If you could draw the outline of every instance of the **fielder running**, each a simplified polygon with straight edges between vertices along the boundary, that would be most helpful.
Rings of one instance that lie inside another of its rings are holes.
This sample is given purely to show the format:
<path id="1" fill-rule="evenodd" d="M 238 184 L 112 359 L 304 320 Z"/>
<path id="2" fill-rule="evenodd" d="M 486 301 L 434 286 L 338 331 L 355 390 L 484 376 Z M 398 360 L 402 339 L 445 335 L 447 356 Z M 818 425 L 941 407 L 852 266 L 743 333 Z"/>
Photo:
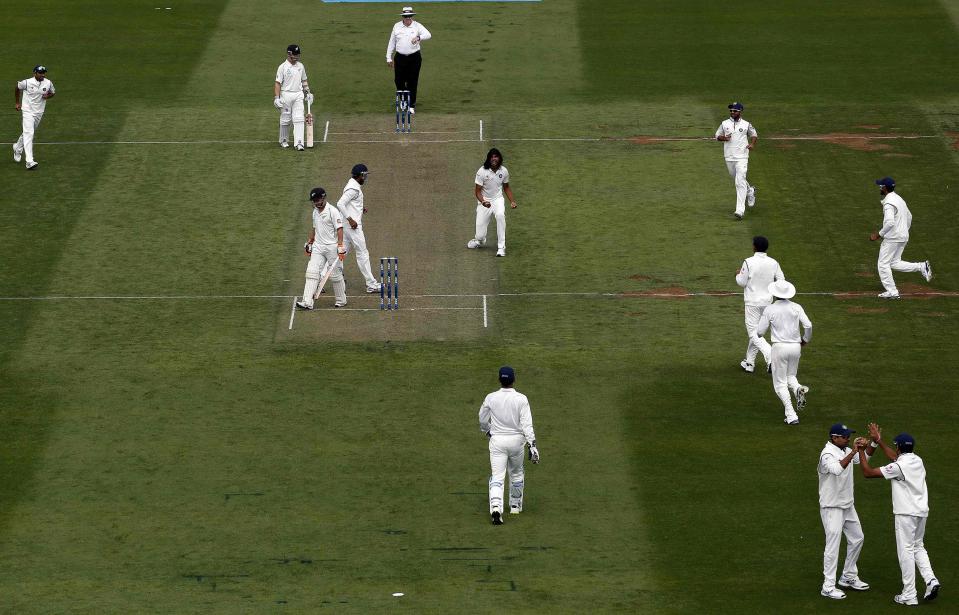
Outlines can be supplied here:
<path id="1" fill-rule="evenodd" d="M 857 450 L 848 446 L 851 434 L 856 433 L 840 422 L 830 427 L 829 440 L 821 452 L 817 469 L 818 475 L 820 512 L 825 534 L 825 545 L 823 559 L 823 583 L 820 595 L 833 599 L 844 599 L 846 594 L 835 586 L 841 537 L 845 534 L 847 545 L 846 556 L 842 575 L 839 580 L 839 586 L 859 591 L 868 590 L 870 586 L 859 578 L 857 564 L 864 540 L 862 528 L 854 503 L 853 465 L 859 463 Z M 865 440 L 860 437 L 856 445 Z"/>
<path id="2" fill-rule="evenodd" d="M 865 454 L 865 445 L 858 447 L 861 471 L 866 478 L 884 478 L 890 481 L 892 494 L 897 550 L 903 585 L 902 592 L 893 598 L 896 603 L 910 606 L 918 604 L 915 576 L 917 567 L 925 583 L 924 600 L 931 601 L 937 597 L 941 586 L 932 568 L 928 554 L 924 546 L 924 535 L 929 512 L 928 495 L 925 466 L 922 459 L 914 454 L 914 438 L 905 432 L 894 437 L 895 451 L 881 439 L 881 429 L 874 423 L 870 423 L 869 429 L 872 440 L 870 447 L 881 446 L 891 463 L 878 468 L 869 467 Z"/>
<path id="3" fill-rule="evenodd" d="M 505 366 L 499 369 L 500 389 L 487 395 L 479 411 L 479 429 L 488 436 L 491 472 L 489 480 L 489 506 L 492 523 L 500 526 L 503 522 L 503 507 L 504 481 L 508 470 L 510 478 L 509 501 L 511 514 L 519 514 L 523 508 L 525 477 L 523 469 L 525 446 L 529 445 L 529 457 L 534 465 L 540 461 L 528 398 L 514 389 L 515 373 L 511 367 Z"/>
<path id="4" fill-rule="evenodd" d="M 364 198 L 362 187 L 367 179 L 369 172 L 365 164 L 355 164 L 351 171 L 351 178 L 344 188 L 343 193 L 337 204 L 337 208 L 345 219 L 344 234 L 344 245 L 347 252 L 353 251 L 356 256 L 357 265 L 366 282 L 366 293 L 378 293 L 381 285 L 376 280 L 371 270 L 370 258 L 362 225 L 362 216 L 367 210 L 364 205 Z"/>
<path id="5" fill-rule="evenodd" d="M 754 372 L 756 355 L 761 352 L 767 367 L 767 371 L 771 371 L 771 348 L 765 338 L 755 336 L 756 327 L 765 308 L 774 301 L 767 288 L 772 282 L 786 279 L 777 261 L 766 254 L 769 244 L 768 239 L 763 236 L 755 236 L 753 240 L 754 255 L 744 260 L 736 278 L 737 284 L 744 288 L 745 322 L 748 340 L 745 359 L 740 363 L 742 369 L 748 373 Z"/>
<path id="6" fill-rule="evenodd" d="M 293 124 L 293 131 L 295 150 L 304 151 L 305 114 L 304 109 L 304 98 L 308 98 L 310 105 L 315 100 L 310 90 L 305 67 L 299 61 L 301 51 L 299 45 L 292 44 L 287 47 L 287 59 L 278 66 L 274 86 L 274 106 L 280 110 L 279 133 L 279 142 L 281 147 L 289 148 L 288 134 L 290 125 Z"/>
<path id="7" fill-rule="evenodd" d="M 880 230 L 869 235 L 871 241 L 882 239 L 877 266 L 879 276 L 885 290 L 877 296 L 883 299 L 899 299 L 900 296 L 891 271 L 919 272 L 928 283 L 932 277 L 931 265 L 928 260 L 921 263 L 901 261 L 901 255 L 909 239 L 909 231 L 912 219 L 912 215 L 905 202 L 895 191 L 895 180 L 889 176 L 875 181 L 880 187 L 883 209 L 883 224 Z"/>
<path id="8" fill-rule="evenodd" d="M 35 134 L 45 110 L 46 101 L 55 95 L 55 89 L 53 83 L 45 77 L 47 70 L 44 65 L 36 65 L 33 70 L 33 77 L 17 82 L 14 90 L 15 98 L 15 108 L 22 113 L 22 133 L 13 147 L 13 160 L 19 163 L 25 155 L 26 159 L 25 165 L 27 170 L 35 170 L 39 163 L 34 160 L 33 144 Z"/>
<path id="9" fill-rule="evenodd" d="M 790 390 L 795 396 L 798 410 L 804 409 L 809 388 L 800 384 L 797 377 L 801 348 L 811 340 L 812 324 L 799 304 L 788 301 L 796 292 L 795 287 L 787 281 L 782 280 L 769 284 L 768 293 L 779 300 L 765 308 L 756 329 L 756 337 L 762 337 L 771 327 L 771 351 L 773 388 L 783 404 L 785 412 L 784 422 L 788 425 L 797 425 L 800 421 L 791 401 Z M 803 333 L 800 337 L 800 323 L 803 328 Z"/>
<path id="10" fill-rule="evenodd" d="M 745 212 L 745 206 L 753 207 L 755 203 L 755 187 L 749 184 L 747 179 L 749 152 L 754 148 L 758 135 L 753 125 L 740 117 L 744 106 L 738 102 L 734 102 L 728 105 L 730 118 L 722 122 L 715 134 L 716 139 L 724 143 L 723 148 L 727 169 L 730 175 L 734 180 L 736 191 L 736 203 L 734 215 L 737 220 L 741 220 Z"/>
<path id="11" fill-rule="evenodd" d="M 478 169 L 475 178 L 474 193 L 477 203 L 476 212 L 475 237 L 466 244 L 469 249 L 476 249 L 485 245 L 490 218 L 495 216 L 497 227 L 497 235 L 498 243 L 496 256 L 503 258 L 506 254 L 506 223 L 504 193 L 509 198 L 511 210 L 518 207 L 509 184 L 509 173 L 506 167 L 502 166 L 503 158 L 499 150 L 491 148 L 482 167 Z"/>
<path id="12" fill-rule="evenodd" d="M 296 302 L 296 307 L 305 310 L 312 310 L 314 305 L 314 296 L 317 291 L 321 277 L 321 272 L 326 273 L 329 267 L 333 267 L 330 278 L 333 286 L 335 299 L 334 307 L 344 307 L 347 303 L 342 267 L 342 262 L 345 258 L 342 216 L 337 208 L 326 203 L 326 192 L 321 186 L 311 189 L 310 198 L 313 205 L 312 220 L 312 227 L 308 240 L 304 246 L 305 253 L 310 256 L 302 299 Z"/>

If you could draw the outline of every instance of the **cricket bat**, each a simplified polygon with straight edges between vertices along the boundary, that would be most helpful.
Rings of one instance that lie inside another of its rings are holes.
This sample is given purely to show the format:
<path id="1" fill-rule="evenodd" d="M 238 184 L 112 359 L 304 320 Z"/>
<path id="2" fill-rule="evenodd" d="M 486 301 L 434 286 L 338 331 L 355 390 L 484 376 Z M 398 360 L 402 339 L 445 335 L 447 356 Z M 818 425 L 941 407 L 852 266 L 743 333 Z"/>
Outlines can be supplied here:
<path id="1" fill-rule="evenodd" d="M 308 98 L 307 100 L 307 111 L 305 120 L 306 144 L 306 148 L 314 148 L 314 126 L 313 117 L 311 113 L 311 106 Z"/>
<path id="2" fill-rule="evenodd" d="M 316 301 L 319 297 L 326 283 L 330 279 L 331 275 L 340 260 L 337 257 L 331 264 L 328 268 L 326 272 L 321 280 L 313 297 L 313 300 Z"/>

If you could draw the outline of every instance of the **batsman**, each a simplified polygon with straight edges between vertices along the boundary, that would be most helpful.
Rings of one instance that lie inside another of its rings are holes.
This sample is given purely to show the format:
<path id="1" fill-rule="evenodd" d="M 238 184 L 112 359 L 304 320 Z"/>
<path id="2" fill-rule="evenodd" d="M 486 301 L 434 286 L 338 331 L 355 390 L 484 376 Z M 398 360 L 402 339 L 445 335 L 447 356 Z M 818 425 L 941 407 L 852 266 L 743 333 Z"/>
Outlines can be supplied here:
<path id="1" fill-rule="evenodd" d="M 314 98 L 310 90 L 305 67 L 299 62 L 301 50 L 298 44 L 290 44 L 287 49 L 287 59 L 278 66 L 274 84 L 274 106 L 280 111 L 279 132 L 279 143 L 282 148 L 289 148 L 289 129 L 292 123 L 293 130 L 294 148 L 298 151 L 304 151 L 304 133 L 306 118 L 304 111 L 304 101 L 311 105 Z"/>
<path id="2" fill-rule="evenodd" d="M 296 302 L 296 307 L 303 310 L 313 310 L 315 298 L 319 295 L 321 280 L 321 272 L 332 281 L 335 299 L 334 308 L 344 307 L 347 303 L 346 287 L 343 275 L 342 264 L 346 254 L 344 243 L 342 216 L 335 206 L 326 204 L 326 190 L 321 187 L 316 187 L 311 190 L 309 197 L 313 205 L 311 233 L 304 247 L 305 253 L 310 256 L 302 299 Z"/>

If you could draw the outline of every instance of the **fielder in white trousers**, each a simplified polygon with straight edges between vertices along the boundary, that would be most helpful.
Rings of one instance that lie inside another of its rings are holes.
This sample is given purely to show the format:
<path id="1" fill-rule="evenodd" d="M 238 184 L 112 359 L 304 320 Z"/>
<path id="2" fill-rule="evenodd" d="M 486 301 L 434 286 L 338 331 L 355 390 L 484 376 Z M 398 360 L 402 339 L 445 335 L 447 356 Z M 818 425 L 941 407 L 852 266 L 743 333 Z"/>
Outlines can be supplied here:
<path id="1" fill-rule="evenodd" d="M 846 556 L 841 578 L 846 579 L 858 579 L 858 569 L 857 564 L 864 542 L 864 533 L 856 510 L 853 505 L 848 508 L 840 508 L 836 507 L 820 508 L 821 516 L 825 534 L 825 542 L 823 562 L 824 590 L 831 580 L 834 589 L 837 571 L 841 539 L 844 534 L 847 542 Z"/>
<path id="2" fill-rule="evenodd" d="M 738 160 L 725 160 L 727 169 L 734 182 L 736 196 L 735 215 L 742 217 L 745 213 L 747 198 L 754 189 L 747 181 L 748 163 L 748 159 L 740 159 Z"/>
<path id="3" fill-rule="evenodd" d="M 916 571 L 917 567 L 927 587 L 936 579 L 928 554 L 924 546 L 924 537 L 927 517 L 923 517 L 901 514 L 895 514 L 895 530 L 898 560 L 900 565 L 903 588 L 901 595 L 906 600 L 917 598 L 916 581 Z"/>
<path id="4" fill-rule="evenodd" d="M 898 295 L 898 291 L 892 271 L 907 272 L 923 272 L 925 263 L 902 261 L 901 256 L 908 242 L 883 240 L 880 246 L 877 267 L 879 278 L 886 292 Z"/>
<path id="5" fill-rule="evenodd" d="M 489 481 L 489 505 L 491 514 L 496 510 L 504 510 L 503 505 L 505 481 L 507 473 L 509 474 L 509 509 L 515 513 L 522 511 L 525 483 L 524 458 L 525 452 L 526 438 L 523 434 L 490 436 L 489 445 L 491 475 Z"/>
<path id="6" fill-rule="evenodd" d="M 776 394 L 783 404 L 786 422 L 799 419 L 795 411 L 790 393 L 798 398 L 799 391 L 802 386 L 797 379 L 798 367 L 801 354 L 801 343 L 776 342 L 771 345 L 771 359 L 773 387 Z"/>
<path id="7" fill-rule="evenodd" d="M 767 365 L 772 365 L 771 350 L 771 346 L 764 337 L 757 337 L 756 332 L 759 321 L 766 306 L 755 306 L 745 305 L 745 326 L 748 337 L 745 362 L 755 366 L 755 357 L 761 352 Z"/>

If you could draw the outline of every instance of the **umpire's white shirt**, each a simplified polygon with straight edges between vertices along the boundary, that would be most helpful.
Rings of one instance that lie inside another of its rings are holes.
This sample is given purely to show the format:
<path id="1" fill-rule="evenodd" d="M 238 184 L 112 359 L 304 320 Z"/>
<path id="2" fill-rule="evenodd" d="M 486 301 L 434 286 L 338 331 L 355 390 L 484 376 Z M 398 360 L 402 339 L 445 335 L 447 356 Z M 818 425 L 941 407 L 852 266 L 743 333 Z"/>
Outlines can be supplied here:
<path id="1" fill-rule="evenodd" d="M 302 81 L 307 81 L 306 69 L 300 61 L 293 65 L 288 61 L 284 61 L 277 69 L 275 81 L 279 83 L 282 92 L 299 92 L 303 91 Z"/>
<path id="2" fill-rule="evenodd" d="M 503 197 L 503 185 L 509 183 L 509 173 L 506 167 L 501 165 L 496 171 L 480 167 L 476 174 L 475 180 L 475 184 L 481 186 L 481 192 L 484 199 L 489 200 Z"/>
<path id="3" fill-rule="evenodd" d="M 722 122 L 715 134 L 716 137 L 727 135 L 731 136 L 731 139 L 723 142 L 725 160 L 729 161 L 742 160 L 747 160 L 749 156 L 748 144 L 751 137 L 757 137 L 758 134 L 751 123 L 741 118 L 734 122 L 731 117 Z"/>
<path id="4" fill-rule="evenodd" d="M 421 49 L 420 42 L 431 39 L 431 33 L 417 21 L 413 20 L 408 28 L 401 20 L 394 25 L 390 35 L 386 56 L 387 62 L 392 61 L 394 51 L 402 55 L 407 56 L 417 52 Z M 412 40 L 418 36 L 420 41 L 414 44 Z"/>
<path id="5" fill-rule="evenodd" d="M 754 255 L 744 260 L 742 267 L 736 277 L 737 284 L 744 288 L 744 301 L 746 306 L 766 306 L 772 303 L 773 297 L 768 291 L 768 287 L 773 281 L 786 279 L 778 262 L 763 252 L 756 252 Z"/>
<path id="6" fill-rule="evenodd" d="M 344 218 L 352 218 L 360 226 L 364 207 L 364 200 L 361 184 L 351 177 L 344 189 L 343 194 L 337 203 L 336 207 L 340 210 Z"/>
<path id="7" fill-rule="evenodd" d="M 908 515 L 920 517 L 928 517 L 929 510 L 925 468 L 922 459 L 913 453 L 903 453 L 898 456 L 897 460 L 880 468 L 884 478 L 891 481 L 892 488 L 893 512 L 897 515 Z"/>
<path id="8" fill-rule="evenodd" d="M 17 82 L 17 89 L 22 91 L 21 100 L 21 111 L 25 113 L 36 115 L 41 115 L 45 112 L 46 99 L 42 97 L 47 93 L 55 94 L 55 89 L 52 82 L 46 78 L 42 81 L 37 81 L 35 76 L 27 79 Z"/>
<path id="9" fill-rule="evenodd" d="M 819 494 L 820 508 L 832 507 L 846 509 L 853 507 L 854 499 L 853 465 L 859 463 L 858 455 L 854 456 L 851 462 L 844 469 L 841 465 L 840 461 L 852 451 L 848 448 L 841 449 L 830 441 L 825 446 L 821 453 L 818 468 Z"/>
<path id="10" fill-rule="evenodd" d="M 343 227 L 343 219 L 337 208 L 327 203 L 322 212 L 318 211 L 314 206 L 312 219 L 315 231 L 314 246 L 330 245 L 336 245 L 338 242 L 336 230 Z"/>
<path id="11" fill-rule="evenodd" d="M 758 336 L 763 336 L 767 330 L 771 329 L 771 343 L 799 343 L 803 340 L 808 343 L 811 339 L 812 325 L 801 306 L 786 299 L 781 299 L 765 308 L 757 326 L 756 332 Z M 804 331 L 801 337 L 799 327 L 801 322 Z"/>
<path id="12" fill-rule="evenodd" d="M 882 200 L 884 217 L 883 225 L 878 234 L 885 240 L 895 242 L 908 242 L 912 219 L 912 215 L 905 202 L 896 192 L 890 192 Z"/>
<path id="13" fill-rule="evenodd" d="M 503 388 L 487 395 L 479 411 L 479 425 L 482 432 L 489 432 L 491 436 L 512 435 L 523 435 L 529 443 L 535 442 L 535 438 L 530 407 L 526 396 L 511 388 Z"/>

